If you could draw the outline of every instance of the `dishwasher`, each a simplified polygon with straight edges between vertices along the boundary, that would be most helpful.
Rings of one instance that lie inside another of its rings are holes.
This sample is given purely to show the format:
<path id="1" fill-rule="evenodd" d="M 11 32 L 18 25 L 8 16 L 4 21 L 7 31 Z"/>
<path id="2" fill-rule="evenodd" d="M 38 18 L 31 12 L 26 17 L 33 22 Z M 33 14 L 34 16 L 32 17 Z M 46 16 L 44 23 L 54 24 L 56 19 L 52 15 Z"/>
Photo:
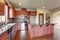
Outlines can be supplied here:
<path id="1" fill-rule="evenodd" d="M 14 28 L 12 27 L 8 30 L 9 40 L 14 40 Z"/>

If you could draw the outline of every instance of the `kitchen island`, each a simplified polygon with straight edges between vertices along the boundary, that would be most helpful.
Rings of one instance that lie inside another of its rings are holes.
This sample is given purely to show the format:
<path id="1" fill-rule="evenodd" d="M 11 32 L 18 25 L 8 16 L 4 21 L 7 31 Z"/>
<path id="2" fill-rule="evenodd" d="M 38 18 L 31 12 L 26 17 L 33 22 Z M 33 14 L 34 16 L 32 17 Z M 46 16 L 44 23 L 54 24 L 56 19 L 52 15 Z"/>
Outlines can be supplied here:
<path id="1" fill-rule="evenodd" d="M 46 36 L 55 34 L 54 33 L 53 30 L 54 29 L 54 25 L 53 24 L 45 25 L 40 25 L 42 26 L 38 25 L 30 25 L 29 23 L 28 27 L 28 31 L 30 35 L 30 38 L 34 38 Z"/>
<path id="2" fill-rule="evenodd" d="M 19 30 L 19 24 L 17 23 L 10 23 L 5 25 L 4 25 L 0 27 L 0 40 L 13 40 L 15 35 L 16 35 L 17 30 Z M 12 36 L 13 36 L 13 37 L 12 38 Z"/>

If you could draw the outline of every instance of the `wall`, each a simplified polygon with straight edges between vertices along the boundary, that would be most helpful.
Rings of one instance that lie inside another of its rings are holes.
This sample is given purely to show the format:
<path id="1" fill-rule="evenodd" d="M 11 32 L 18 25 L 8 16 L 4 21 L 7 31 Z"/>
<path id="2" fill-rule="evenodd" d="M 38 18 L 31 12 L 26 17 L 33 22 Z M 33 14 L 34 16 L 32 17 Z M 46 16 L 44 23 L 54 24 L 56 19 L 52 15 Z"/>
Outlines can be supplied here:
<path id="1" fill-rule="evenodd" d="M 50 14 L 50 11 L 45 9 L 37 9 L 37 19 L 39 15 L 39 13 L 43 13 L 44 15 L 44 25 L 46 22 L 46 13 Z M 38 18 L 36 22 L 39 23 Z"/>
<path id="2" fill-rule="evenodd" d="M 56 23 L 60 24 L 60 11 L 58 11 L 54 13 L 51 15 L 51 23 Z"/>

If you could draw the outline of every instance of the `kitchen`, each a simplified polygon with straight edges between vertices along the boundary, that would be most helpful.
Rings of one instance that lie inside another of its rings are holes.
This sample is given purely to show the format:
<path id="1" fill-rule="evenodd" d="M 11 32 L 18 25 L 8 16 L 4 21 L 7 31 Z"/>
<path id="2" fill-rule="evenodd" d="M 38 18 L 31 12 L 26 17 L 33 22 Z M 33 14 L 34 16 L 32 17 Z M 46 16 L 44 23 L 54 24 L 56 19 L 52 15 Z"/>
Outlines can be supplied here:
<path id="1" fill-rule="evenodd" d="M 21 36 L 21 40 L 25 40 L 25 37 L 27 35 L 26 31 L 28 31 L 29 34 L 29 37 L 31 40 L 36 38 L 38 40 L 37 38 L 40 38 L 45 36 L 49 36 L 52 35 L 52 38 L 51 39 L 48 39 L 48 38 L 44 40 L 53 40 L 55 36 L 53 37 L 53 35 L 57 35 L 57 33 L 55 34 L 55 32 L 57 32 L 56 29 L 54 29 L 54 27 L 57 28 L 57 27 L 55 27 L 58 24 L 60 23 L 59 20 L 58 20 L 58 23 L 56 19 L 59 19 L 60 18 L 60 14 L 57 14 L 57 15 L 56 14 L 51 14 L 54 13 L 55 11 L 53 11 L 53 10 L 56 10 L 54 9 L 50 11 L 50 10 L 47 10 L 47 9 L 46 10 L 44 6 L 42 7 L 42 9 L 39 9 L 39 8 L 35 9 L 34 8 L 25 8 L 23 7 L 21 8 L 19 6 L 21 6 L 21 3 L 19 3 L 19 5 L 16 6 L 16 5 L 14 5 L 15 3 L 13 3 L 13 1 L 10 0 L 7 1 L 7 0 L 2 0 L 2 1 L 0 1 L 0 40 L 20 40 L 20 39 L 16 39 L 15 37 L 16 37 L 17 32 L 20 31 L 20 34 L 19 35 Z M 55 19 L 55 15 L 56 15 L 57 18 L 57 15 L 59 15 L 58 18 Z M 59 11 L 58 12 L 56 11 L 56 13 L 59 13 Z M 53 12 L 51 13 L 51 12 Z M 15 1 L 16 2 L 16 1 Z M 17 7 L 17 8 L 16 8 Z M 56 21 L 56 22 L 55 21 Z M 28 38 L 28 37 L 27 38 Z M 56 38 L 57 38 L 57 37 Z"/>

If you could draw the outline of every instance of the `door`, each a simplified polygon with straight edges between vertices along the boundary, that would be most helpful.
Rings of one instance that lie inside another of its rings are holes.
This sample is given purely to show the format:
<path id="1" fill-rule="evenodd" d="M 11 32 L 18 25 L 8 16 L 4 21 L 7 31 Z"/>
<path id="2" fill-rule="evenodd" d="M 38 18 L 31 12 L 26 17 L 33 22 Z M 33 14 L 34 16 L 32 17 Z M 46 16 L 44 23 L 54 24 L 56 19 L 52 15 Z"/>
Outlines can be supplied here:
<path id="1" fill-rule="evenodd" d="M 44 14 L 39 14 L 39 25 L 43 25 L 44 23 Z"/>

